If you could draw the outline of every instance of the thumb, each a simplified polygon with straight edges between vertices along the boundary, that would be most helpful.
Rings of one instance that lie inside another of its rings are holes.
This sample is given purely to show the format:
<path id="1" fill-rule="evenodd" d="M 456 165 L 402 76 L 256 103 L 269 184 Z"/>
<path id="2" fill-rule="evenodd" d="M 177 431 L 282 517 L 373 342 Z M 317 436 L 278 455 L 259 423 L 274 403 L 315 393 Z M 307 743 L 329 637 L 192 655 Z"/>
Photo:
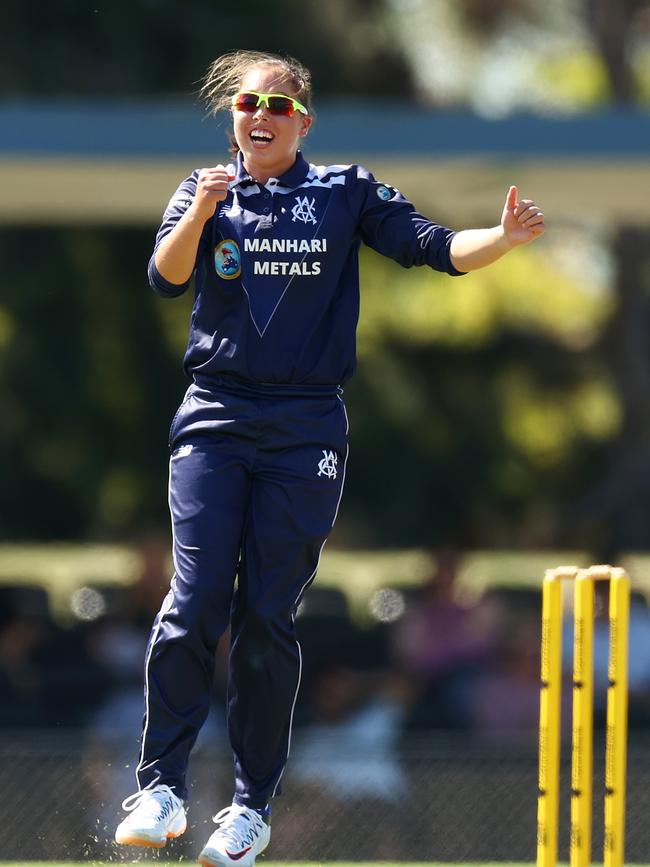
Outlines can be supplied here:
<path id="1" fill-rule="evenodd" d="M 510 210 L 514 210 L 516 206 L 517 202 L 518 194 L 518 190 L 516 186 L 512 185 L 509 189 L 506 199 L 506 209 Z"/>

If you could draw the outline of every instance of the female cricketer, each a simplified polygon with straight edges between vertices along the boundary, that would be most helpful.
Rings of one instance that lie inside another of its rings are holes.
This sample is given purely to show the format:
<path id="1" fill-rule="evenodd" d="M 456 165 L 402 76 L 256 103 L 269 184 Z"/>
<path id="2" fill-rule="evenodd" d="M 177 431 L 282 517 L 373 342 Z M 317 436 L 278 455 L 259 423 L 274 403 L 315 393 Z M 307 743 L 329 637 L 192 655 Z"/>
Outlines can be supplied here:
<path id="1" fill-rule="evenodd" d="M 169 591 L 154 622 L 145 660 L 145 711 L 135 793 L 123 802 L 128 814 L 116 830 L 117 843 L 159 847 L 184 832 L 187 758 L 208 712 L 216 644 L 230 626 L 227 720 L 235 767 L 234 801 L 215 816 L 216 829 L 197 858 L 206 867 L 251 866 L 270 841 L 270 799 L 279 793 L 290 744 L 292 717 L 301 675 L 301 654 L 293 623 L 298 603 L 315 576 L 321 551 L 336 517 L 345 478 L 348 426 L 341 388 L 355 369 L 355 333 L 359 310 L 358 254 L 361 241 L 405 267 L 423 264 L 455 276 L 484 266 L 544 233 L 544 217 L 532 200 L 518 200 L 516 186 L 509 189 L 499 226 L 455 232 L 423 218 L 398 190 L 356 165 L 309 165 L 298 148 L 312 125 L 310 72 L 292 58 L 239 50 L 216 59 L 205 77 L 203 92 L 214 111 L 230 110 L 234 128 L 233 163 L 196 170 L 177 188 L 165 212 L 149 268 L 150 285 L 165 298 L 181 295 L 195 276 L 195 298 L 184 365 L 191 383 L 171 425 L 169 502 L 172 520 L 174 573 Z"/>

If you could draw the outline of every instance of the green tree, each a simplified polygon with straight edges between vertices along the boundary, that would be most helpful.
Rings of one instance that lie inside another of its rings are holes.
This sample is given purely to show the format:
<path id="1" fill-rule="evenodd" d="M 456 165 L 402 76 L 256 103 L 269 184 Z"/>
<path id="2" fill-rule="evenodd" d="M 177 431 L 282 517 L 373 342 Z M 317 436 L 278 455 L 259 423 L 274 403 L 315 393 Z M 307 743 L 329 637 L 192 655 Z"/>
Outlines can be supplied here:
<path id="1" fill-rule="evenodd" d="M 212 0 L 193 0 L 185 5 L 172 0 L 97 0 L 91 4 L 70 0 L 40 5 L 36 23 L 33 7 L 15 0 L 4 0 L 0 33 L 0 94 L 7 96 L 103 97 L 182 96 L 185 100 L 216 55 L 235 48 L 253 48 L 293 54 L 311 65 L 317 94 L 350 94 L 352 85 L 356 93 L 401 95 L 410 92 L 410 71 L 393 39 L 382 11 L 382 0 L 333 0 L 327 3 L 306 0 L 245 0 L 223 5 Z"/>
<path id="2" fill-rule="evenodd" d="M 650 6 L 646 0 L 549 0 L 542 4 L 529 0 L 414 0 L 385 0 L 386 12 L 422 100 L 433 105 L 465 105 L 484 115 L 501 116 L 520 110 L 532 110 L 547 114 L 568 113 L 612 105 L 647 104 L 650 94 L 650 34 L 647 23 Z"/>
<path id="3" fill-rule="evenodd" d="M 124 536 L 147 521 L 167 521 L 164 495 L 165 433 L 185 384 L 178 353 L 172 351 L 157 308 L 158 300 L 147 287 L 145 269 L 153 234 L 147 231 L 63 228 L 3 231 L 0 241 L 3 271 L 2 305 L 0 309 L 0 394 L 4 409 L 0 431 L 3 465 L 0 492 L 0 535 L 6 538 L 63 538 Z"/>
<path id="4" fill-rule="evenodd" d="M 647 546 L 649 457 L 648 227 L 571 228 L 552 214 L 552 236 L 491 268 L 453 282 L 423 270 L 406 272 L 366 251 L 364 255 L 358 374 L 346 390 L 351 417 L 352 460 L 337 535 L 349 544 L 570 545 Z M 213 56 L 232 47 L 267 47 L 296 54 L 313 66 L 317 95 L 415 96 L 430 105 L 468 106 L 491 116 L 522 109 L 555 112 L 645 104 L 650 98 L 648 4 L 631 0 L 549 1 L 543 5 L 527 0 L 336 0 L 327 4 L 289 0 L 271 4 L 246 0 L 224 9 L 207 0 L 181 5 L 165 0 L 128 4 L 121 0 L 84 6 L 72 0 L 39 9 L 39 28 L 30 7 L 7 0 L 0 30 L 1 93 L 11 97 L 127 97 L 187 95 Z M 4 455 L 0 534 L 13 537 L 58 538 L 123 536 L 147 520 L 165 521 L 166 428 L 185 386 L 180 364 L 191 297 L 166 303 L 147 290 L 144 271 L 155 229 L 41 228 L 5 231 L 0 239 L 3 269 L 0 309 L 0 440 Z"/>

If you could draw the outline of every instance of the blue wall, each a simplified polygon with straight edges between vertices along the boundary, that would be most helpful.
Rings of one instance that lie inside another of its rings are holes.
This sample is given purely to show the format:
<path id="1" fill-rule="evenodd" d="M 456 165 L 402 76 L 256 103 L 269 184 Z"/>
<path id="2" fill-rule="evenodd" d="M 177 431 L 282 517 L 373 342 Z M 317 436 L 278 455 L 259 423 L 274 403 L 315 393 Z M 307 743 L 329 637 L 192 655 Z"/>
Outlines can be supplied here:
<path id="1" fill-rule="evenodd" d="M 432 157 L 478 155 L 498 157 L 611 157 L 620 159 L 650 156 L 650 115 L 637 112 L 588 114 L 564 119 L 548 119 L 537 116 L 516 116 L 501 120 L 488 120 L 467 114 L 440 113 L 396 105 L 366 102 L 323 105 L 317 112 L 317 119 L 309 138 L 309 151 L 320 153 L 364 152 L 382 156 L 415 155 Z M 101 156 L 143 156 L 162 157 L 223 151 L 227 117 L 217 122 L 198 107 L 181 103 L 97 102 L 0 103 L 0 155 Z"/>

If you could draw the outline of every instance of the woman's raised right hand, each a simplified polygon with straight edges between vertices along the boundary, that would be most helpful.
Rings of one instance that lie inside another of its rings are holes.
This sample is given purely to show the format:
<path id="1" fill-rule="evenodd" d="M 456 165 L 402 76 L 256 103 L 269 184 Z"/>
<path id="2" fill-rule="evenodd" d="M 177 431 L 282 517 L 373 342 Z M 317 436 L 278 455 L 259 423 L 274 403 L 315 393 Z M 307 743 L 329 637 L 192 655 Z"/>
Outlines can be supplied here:
<path id="1" fill-rule="evenodd" d="M 234 174 L 229 174 L 227 168 L 220 164 L 214 167 L 201 169 L 197 181 L 196 192 L 192 207 L 205 221 L 213 216 L 219 203 L 225 199 L 228 191 L 228 183 L 234 179 Z"/>

